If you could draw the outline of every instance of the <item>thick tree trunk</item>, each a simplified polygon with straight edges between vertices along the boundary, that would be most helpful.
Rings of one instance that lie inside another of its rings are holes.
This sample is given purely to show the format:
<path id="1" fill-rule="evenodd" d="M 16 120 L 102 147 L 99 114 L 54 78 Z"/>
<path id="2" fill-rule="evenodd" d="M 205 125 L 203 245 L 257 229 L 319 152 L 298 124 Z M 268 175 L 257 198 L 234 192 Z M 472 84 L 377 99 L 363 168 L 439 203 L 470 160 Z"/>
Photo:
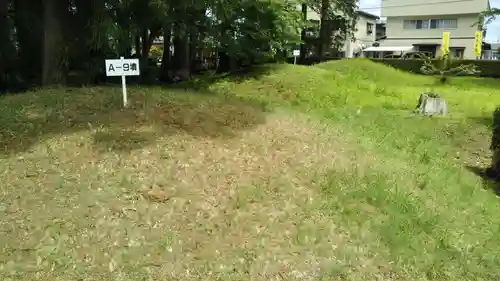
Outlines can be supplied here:
<path id="1" fill-rule="evenodd" d="M 137 35 L 135 37 L 135 53 L 134 57 L 136 58 L 140 58 L 141 56 L 142 51 L 141 44 L 141 36 Z"/>
<path id="2" fill-rule="evenodd" d="M 76 18 L 77 22 L 75 30 L 72 30 L 72 34 L 76 35 L 76 42 L 73 46 L 77 48 L 76 56 L 71 57 L 72 63 L 78 65 L 77 71 L 84 72 L 86 79 L 86 83 L 99 83 L 103 77 L 100 70 L 102 64 L 101 62 L 105 59 L 104 48 L 106 42 L 102 39 L 109 35 L 101 30 L 98 26 L 102 24 L 102 18 L 107 13 L 105 5 L 105 0 L 73 0 L 77 9 Z M 90 37 L 92 40 L 88 41 Z"/>
<path id="3" fill-rule="evenodd" d="M 14 21 L 18 43 L 19 68 L 23 78 L 28 84 L 39 84 L 41 81 L 40 76 L 42 68 L 42 54 L 39 50 L 43 42 L 42 8 L 43 8 L 41 0 L 14 0 Z"/>
<path id="4" fill-rule="evenodd" d="M 141 53 L 141 59 L 145 62 L 143 63 L 147 63 L 147 59 L 149 54 L 150 45 L 149 47 L 149 30 L 146 28 L 145 27 L 142 31 L 141 42 L 142 40 Z"/>
<path id="5" fill-rule="evenodd" d="M 199 69 L 197 69 L 198 64 L 197 55 L 198 43 L 196 34 L 193 32 L 191 32 L 190 36 L 189 47 L 189 51 L 190 69 L 191 73 L 195 72 Z"/>
<path id="6" fill-rule="evenodd" d="M 182 80 L 189 79 L 190 75 L 190 57 L 189 50 L 190 52 L 189 39 L 189 33 L 185 31 L 187 31 L 187 27 L 183 24 L 177 28 L 174 34 L 174 58 L 173 58 L 175 74 Z"/>
<path id="7" fill-rule="evenodd" d="M 223 73 L 231 71 L 233 65 L 232 60 L 228 53 L 223 51 L 219 51 L 218 54 L 217 73 Z"/>
<path id="8" fill-rule="evenodd" d="M 320 23 L 320 37 L 318 41 L 318 55 L 321 59 L 325 57 L 325 53 L 329 46 L 329 41 L 328 21 L 329 23 L 328 14 L 328 10 L 330 9 L 329 4 L 330 6 L 330 0 L 321 0 Z"/>
<path id="9" fill-rule="evenodd" d="M 300 46 L 300 55 L 299 60 L 302 64 L 305 60 L 306 56 L 306 47 L 305 43 L 306 37 L 306 30 L 304 29 L 302 29 L 301 34 L 301 38 L 302 42 Z M 308 20 L 307 19 L 307 6 L 306 4 L 302 4 L 301 9 L 302 16 L 304 21 Z"/>
<path id="10" fill-rule="evenodd" d="M 44 23 L 44 35 L 42 53 L 43 62 L 42 75 L 42 85 L 46 86 L 56 84 L 60 84 L 65 82 L 64 61 L 66 58 L 65 49 L 65 45 L 62 27 L 61 14 L 62 10 L 60 6 L 64 2 L 56 0 L 44 0 L 44 13 L 43 17 Z"/>
<path id="11" fill-rule="evenodd" d="M 169 73 L 171 65 L 171 54 L 170 50 L 171 44 L 171 37 L 172 33 L 170 24 L 167 24 L 164 28 L 164 37 L 163 50 L 159 81 L 164 82 L 170 82 L 171 80 Z"/>
<path id="12" fill-rule="evenodd" d="M 11 36 L 12 26 L 8 19 L 8 0 L 0 0 L 0 91 L 6 90 L 7 86 L 9 83 L 7 76 L 16 75 L 13 73 L 14 67 L 16 54 L 14 46 L 12 40 Z"/>

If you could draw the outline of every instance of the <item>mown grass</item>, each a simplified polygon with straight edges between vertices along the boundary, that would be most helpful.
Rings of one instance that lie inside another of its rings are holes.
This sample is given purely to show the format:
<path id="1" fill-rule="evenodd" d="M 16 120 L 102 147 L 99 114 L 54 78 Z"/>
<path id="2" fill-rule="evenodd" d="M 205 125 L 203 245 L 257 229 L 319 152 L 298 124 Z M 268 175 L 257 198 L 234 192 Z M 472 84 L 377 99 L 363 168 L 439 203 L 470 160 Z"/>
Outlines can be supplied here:
<path id="1" fill-rule="evenodd" d="M 52 280 L 115 280 L 258 280 L 276 278 L 287 280 L 494 280 L 500 278 L 498 270 L 500 246 L 495 239 L 500 231 L 499 200 L 472 171 L 488 165 L 491 113 L 500 101 L 500 91 L 496 80 L 472 78 L 453 78 L 448 86 L 436 85 L 433 78 L 408 74 L 365 60 L 342 60 L 313 66 L 273 65 L 259 69 L 258 73 L 235 79 L 231 77 L 199 86 L 197 90 L 176 91 L 165 88 L 131 88 L 132 108 L 121 110 L 119 89 L 105 88 L 45 90 L 2 98 L 0 102 L 2 210 L 5 214 L 1 222 L 0 256 L 2 280 Z M 449 116 L 429 118 L 412 114 L 419 92 L 433 89 L 449 101 Z"/>

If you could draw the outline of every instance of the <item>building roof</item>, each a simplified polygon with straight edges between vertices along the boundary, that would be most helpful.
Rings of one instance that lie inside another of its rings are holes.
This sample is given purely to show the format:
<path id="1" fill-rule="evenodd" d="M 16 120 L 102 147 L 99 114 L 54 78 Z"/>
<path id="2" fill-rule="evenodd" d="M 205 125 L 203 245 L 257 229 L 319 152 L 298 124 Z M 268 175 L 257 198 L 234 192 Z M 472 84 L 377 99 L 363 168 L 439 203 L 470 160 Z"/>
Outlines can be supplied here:
<path id="1" fill-rule="evenodd" d="M 376 15 L 360 10 L 357 10 L 357 13 L 361 16 L 362 16 L 373 19 L 379 19 L 380 17 Z"/>
<path id="2" fill-rule="evenodd" d="M 395 47 L 387 46 L 380 47 L 380 46 L 378 47 L 370 47 L 363 50 L 365 52 L 398 52 L 403 51 L 401 52 L 407 51 L 411 51 L 415 47 L 411 46 L 393 46 Z"/>

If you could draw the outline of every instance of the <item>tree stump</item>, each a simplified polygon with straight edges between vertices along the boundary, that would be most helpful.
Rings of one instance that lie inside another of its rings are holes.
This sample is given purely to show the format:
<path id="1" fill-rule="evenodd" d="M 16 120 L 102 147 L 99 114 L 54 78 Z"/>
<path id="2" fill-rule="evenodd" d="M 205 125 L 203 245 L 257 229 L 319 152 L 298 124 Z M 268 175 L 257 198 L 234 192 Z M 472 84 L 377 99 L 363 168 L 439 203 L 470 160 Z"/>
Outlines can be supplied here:
<path id="1" fill-rule="evenodd" d="M 422 93 L 419 98 L 418 105 L 417 103 L 416 110 L 422 114 L 428 116 L 437 115 L 441 115 L 443 116 L 447 114 L 447 102 L 442 98 L 438 95 L 434 93 Z"/>

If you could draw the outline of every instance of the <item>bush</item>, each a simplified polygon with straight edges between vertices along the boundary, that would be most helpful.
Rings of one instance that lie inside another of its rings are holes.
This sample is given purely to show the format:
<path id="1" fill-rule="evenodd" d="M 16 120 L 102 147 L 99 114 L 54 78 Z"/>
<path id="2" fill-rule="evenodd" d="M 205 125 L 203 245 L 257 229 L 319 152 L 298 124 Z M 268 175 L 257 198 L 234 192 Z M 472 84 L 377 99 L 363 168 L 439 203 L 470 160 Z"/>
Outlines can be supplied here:
<path id="1" fill-rule="evenodd" d="M 471 76 L 474 76 L 500 78 L 500 61 L 494 60 L 452 60 L 452 67 L 456 67 L 460 65 L 464 65 L 475 64 L 481 72 L 478 73 Z M 386 64 L 398 69 L 414 73 L 418 73 L 422 74 L 421 69 L 425 62 L 425 60 L 415 59 L 372 59 L 372 61 Z M 440 62 L 439 59 L 431 60 L 437 67 Z"/>

